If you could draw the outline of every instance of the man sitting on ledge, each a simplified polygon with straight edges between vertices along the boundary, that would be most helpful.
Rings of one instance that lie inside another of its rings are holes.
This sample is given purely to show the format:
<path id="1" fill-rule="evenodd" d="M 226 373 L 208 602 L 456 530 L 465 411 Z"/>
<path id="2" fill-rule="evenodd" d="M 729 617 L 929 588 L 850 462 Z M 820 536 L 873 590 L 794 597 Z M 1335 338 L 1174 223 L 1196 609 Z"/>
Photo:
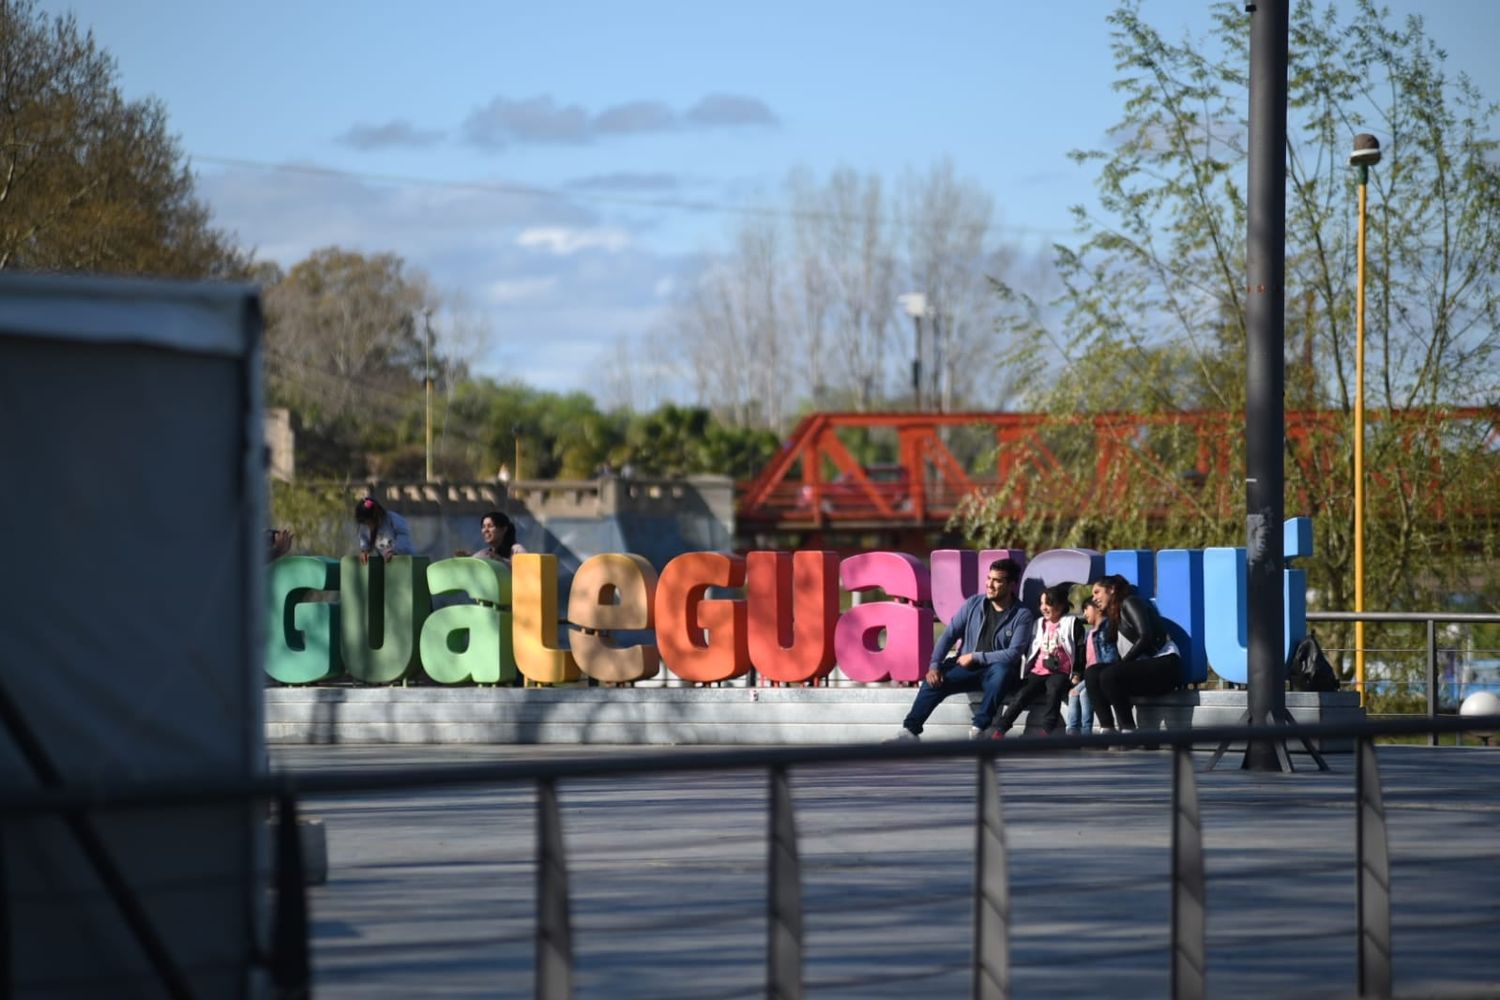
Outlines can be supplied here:
<path id="1" fill-rule="evenodd" d="M 918 740 L 928 717 L 945 698 L 956 693 L 983 690 L 985 696 L 974 714 L 968 737 L 977 740 L 992 723 L 1005 696 L 1015 688 L 1019 679 L 1019 665 L 1031 639 L 1034 626 L 1034 613 L 1020 604 L 1016 592 L 1021 576 L 1020 566 L 1009 558 L 993 561 L 988 570 L 985 593 L 971 596 L 951 619 L 933 648 L 932 661 L 897 740 Z M 960 652 L 949 655 L 956 645 Z"/>

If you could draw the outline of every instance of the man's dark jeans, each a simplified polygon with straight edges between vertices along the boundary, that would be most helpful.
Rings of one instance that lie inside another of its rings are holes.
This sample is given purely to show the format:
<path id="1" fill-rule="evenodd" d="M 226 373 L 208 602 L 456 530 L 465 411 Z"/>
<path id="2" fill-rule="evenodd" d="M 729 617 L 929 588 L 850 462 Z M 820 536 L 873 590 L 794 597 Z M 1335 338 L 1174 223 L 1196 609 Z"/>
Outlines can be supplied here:
<path id="1" fill-rule="evenodd" d="M 904 727 L 915 734 L 920 734 L 928 717 L 945 698 L 954 694 L 983 690 L 984 697 L 974 714 L 972 724 L 981 729 L 987 728 L 994 719 L 1004 698 L 1014 690 L 1018 681 L 1017 672 L 1013 667 L 975 665 L 970 667 L 959 667 L 956 657 L 943 661 L 938 668 L 943 683 L 936 687 L 930 686 L 924 678 L 919 688 L 911 710 L 903 723 Z"/>

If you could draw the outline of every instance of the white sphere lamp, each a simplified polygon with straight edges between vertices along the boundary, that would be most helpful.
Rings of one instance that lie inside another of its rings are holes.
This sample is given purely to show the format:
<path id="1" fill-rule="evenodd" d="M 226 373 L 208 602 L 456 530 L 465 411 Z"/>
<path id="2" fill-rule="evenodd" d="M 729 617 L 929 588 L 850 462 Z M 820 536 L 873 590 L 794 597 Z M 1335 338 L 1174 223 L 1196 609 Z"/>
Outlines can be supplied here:
<path id="1" fill-rule="evenodd" d="M 1489 716 L 1500 717 L 1500 695 L 1490 691 L 1480 691 L 1471 694 L 1464 699 L 1459 710 L 1460 716 Z M 1475 733 L 1487 747 L 1492 733 Z"/>

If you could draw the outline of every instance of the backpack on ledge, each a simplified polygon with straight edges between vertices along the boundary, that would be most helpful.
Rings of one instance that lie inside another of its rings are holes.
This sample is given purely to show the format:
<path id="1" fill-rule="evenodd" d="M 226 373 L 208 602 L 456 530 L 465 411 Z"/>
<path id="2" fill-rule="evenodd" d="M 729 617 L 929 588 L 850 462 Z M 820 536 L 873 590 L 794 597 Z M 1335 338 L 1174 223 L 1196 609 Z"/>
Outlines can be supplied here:
<path id="1" fill-rule="evenodd" d="M 1308 633 L 1296 646 L 1287 664 L 1287 678 L 1292 691 L 1333 692 L 1339 689 L 1339 680 L 1313 633 Z"/>

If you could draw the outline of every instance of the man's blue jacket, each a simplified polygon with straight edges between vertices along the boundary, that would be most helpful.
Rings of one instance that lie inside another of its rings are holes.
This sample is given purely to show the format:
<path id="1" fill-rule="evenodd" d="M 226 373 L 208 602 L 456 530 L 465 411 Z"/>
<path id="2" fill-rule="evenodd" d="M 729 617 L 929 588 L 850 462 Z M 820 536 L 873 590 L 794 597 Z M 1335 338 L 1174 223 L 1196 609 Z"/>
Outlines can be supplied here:
<path id="1" fill-rule="evenodd" d="M 952 649 L 955 642 L 962 637 L 961 652 L 973 652 L 977 661 L 986 666 L 999 666 L 1003 669 L 1018 669 L 1031 641 L 1035 620 L 1033 612 L 1018 601 L 1003 613 L 997 636 L 996 648 L 989 650 L 977 650 L 984 625 L 983 603 L 988 599 L 984 592 L 969 597 L 948 623 L 934 647 L 930 667 L 936 669 Z"/>

